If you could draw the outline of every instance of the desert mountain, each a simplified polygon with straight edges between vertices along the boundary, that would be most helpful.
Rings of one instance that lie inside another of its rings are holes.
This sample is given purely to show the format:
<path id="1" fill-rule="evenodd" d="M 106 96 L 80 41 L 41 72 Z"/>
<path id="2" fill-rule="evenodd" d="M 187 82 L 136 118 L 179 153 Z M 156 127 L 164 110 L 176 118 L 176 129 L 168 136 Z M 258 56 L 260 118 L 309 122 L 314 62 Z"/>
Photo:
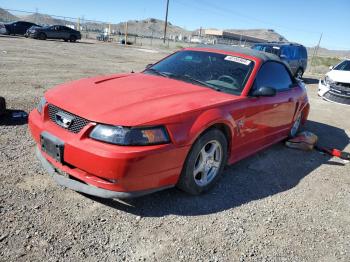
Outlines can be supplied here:
<path id="1" fill-rule="evenodd" d="M 247 35 L 245 36 L 250 36 L 262 39 L 266 39 L 268 41 L 287 41 L 287 39 L 283 36 L 279 34 L 272 29 L 248 29 L 242 30 L 232 29 L 228 29 L 224 31 L 226 31 L 238 34 Z"/>
<path id="2" fill-rule="evenodd" d="M 18 17 L 15 16 L 9 12 L 1 8 L 0 9 L 0 22 L 9 22 L 13 21 L 18 20 Z"/>
<path id="3" fill-rule="evenodd" d="M 149 18 L 142 20 L 131 20 L 127 22 L 128 30 L 129 34 L 132 34 L 146 36 L 162 37 L 164 32 L 165 21 L 153 18 Z M 168 35 L 176 35 L 189 36 L 193 33 L 190 31 L 188 31 L 178 26 L 175 26 L 170 23 L 168 23 L 167 31 Z M 124 32 L 125 28 L 125 23 L 124 22 L 113 25 L 113 29 L 120 32 Z"/>

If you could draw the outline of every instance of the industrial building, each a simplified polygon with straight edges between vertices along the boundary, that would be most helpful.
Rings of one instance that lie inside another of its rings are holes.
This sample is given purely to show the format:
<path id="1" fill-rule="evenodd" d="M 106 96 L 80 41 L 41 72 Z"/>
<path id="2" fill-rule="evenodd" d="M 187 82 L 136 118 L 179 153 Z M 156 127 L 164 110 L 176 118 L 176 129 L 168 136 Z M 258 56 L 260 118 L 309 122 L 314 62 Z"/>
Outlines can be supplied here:
<path id="1" fill-rule="evenodd" d="M 199 43 L 218 44 L 242 45 L 246 46 L 250 46 L 254 44 L 255 43 L 268 42 L 268 40 L 266 39 L 249 36 L 245 34 L 241 34 L 235 33 L 229 31 L 214 29 L 201 29 L 197 31 L 197 33 L 191 38 L 191 42 Z"/>

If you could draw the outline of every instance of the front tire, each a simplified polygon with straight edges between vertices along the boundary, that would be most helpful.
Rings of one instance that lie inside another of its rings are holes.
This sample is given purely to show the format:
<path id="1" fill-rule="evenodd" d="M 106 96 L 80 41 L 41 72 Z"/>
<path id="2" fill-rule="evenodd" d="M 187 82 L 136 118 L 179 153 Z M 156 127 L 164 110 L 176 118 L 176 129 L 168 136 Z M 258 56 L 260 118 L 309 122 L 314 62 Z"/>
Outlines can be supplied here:
<path id="1" fill-rule="evenodd" d="M 47 37 L 45 33 L 40 33 L 38 37 L 40 40 L 46 40 Z"/>
<path id="2" fill-rule="evenodd" d="M 69 40 L 71 41 L 69 42 L 76 42 L 77 38 L 76 36 L 72 35 L 71 35 Z"/>
<path id="3" fill-rule="evenodd" d="M 186 159 L 177 187 L 186 192 L 194 195 L 198 195 L 210 189 L 217 182 L 221 175 L 227 160 L 227 147 L 228 143 L 224 134 L 219 129 L 211 129 L 203 134 L 193 145 Z"/>

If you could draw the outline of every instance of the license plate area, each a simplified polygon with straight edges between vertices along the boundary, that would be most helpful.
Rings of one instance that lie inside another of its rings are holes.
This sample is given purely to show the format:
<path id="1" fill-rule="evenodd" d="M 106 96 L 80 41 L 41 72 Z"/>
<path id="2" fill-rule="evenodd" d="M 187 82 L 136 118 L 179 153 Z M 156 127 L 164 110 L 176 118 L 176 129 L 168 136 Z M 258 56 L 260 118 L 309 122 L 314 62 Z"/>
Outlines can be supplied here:
<path id="1" fill-rule="evenodd" d="M 63 163 L 64 143 L 63 141 L 47 132 L 42 132 L 40 136 L 41 147 L 42 151 L 49 155 L 50 156 L 58 162 Z"/>

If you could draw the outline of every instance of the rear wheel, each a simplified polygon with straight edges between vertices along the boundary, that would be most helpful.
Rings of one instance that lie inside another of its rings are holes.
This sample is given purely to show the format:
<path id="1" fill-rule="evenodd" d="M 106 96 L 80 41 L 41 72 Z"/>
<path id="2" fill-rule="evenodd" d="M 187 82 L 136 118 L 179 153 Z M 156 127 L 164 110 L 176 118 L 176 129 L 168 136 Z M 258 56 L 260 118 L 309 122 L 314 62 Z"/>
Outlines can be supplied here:
<path id="1" fill-rule="evenodd" d="M 46 40 L 47 37 L 45 33 L 40 33 L 38 37 L 40 40 Z"/>
<path id="2" fill-rule="evenodd" d="M 224 134 L 219 129 L 211 129 L 199 138 L 193 145 L 187 157 L 179 180 L 177 186 L 184 191 L 194 195 L 197 195 L 210 189 L 217 181 L 220 177 L 227 160 L 227 140 Z"/>
<path id="3" fill-rule="evenodd" d="M 62 39 L 66 42 L 68 42 L 68 39 Z"/>
<path id="4" fill-rule="evenodd" d="M 71 41 L 69 42 L 76 42 L 77 38 L 75 35 L 71 35 L 69 40 Z"/>

